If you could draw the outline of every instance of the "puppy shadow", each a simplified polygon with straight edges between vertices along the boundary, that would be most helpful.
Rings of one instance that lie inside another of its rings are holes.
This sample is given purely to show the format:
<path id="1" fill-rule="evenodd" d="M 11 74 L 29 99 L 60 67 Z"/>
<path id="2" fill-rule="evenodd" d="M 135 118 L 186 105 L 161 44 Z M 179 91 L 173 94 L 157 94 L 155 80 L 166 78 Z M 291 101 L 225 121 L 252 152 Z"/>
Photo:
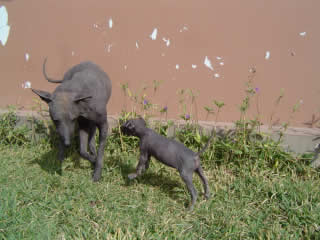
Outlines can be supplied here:
<path id="1" fill-rule="evenodd" d="M 130 182 L 136 181 L 140 184 L 148 185 L 156 188 L 158 187 L 160 188 L 162 192 L 166 193 L 170 198 L 176 201 L 183 201 L 185 200 L 181 200 L 181 196 L 180 195 L 183 190 L 184 193 L 184 186 L 177 180 L 171 179 L 170 176 L 167 176 L 161 173 L 156 173 L 151 171 L 153 170 L 149 169 L 144 173 L 144 174 L 135 180 L 127 180 L 128 184 L 132 184 Z"/>
<path id="2" fill-rule="evenodd" d="M 136 159 L 134 163 L 126 161 L 121 157 L 112 156 L 108 158 L 108 162 L 107 160 L 106 164 L 112 164 L 110 165 L 116 164 L 119 166 L 120 172 L 125 186 L 130 187 L 136 184 L 142 184 L 147 186 L 151 186 L 155 188 L 158 188 L 172 199 L 176 201 L 183 201 L 179 195 L 184 191 L 184 185 L 177 180 L 173 179 L 164 172 L 166 171 L 154 172 L 151 165 L 149 169 L 148 169 L 140 176 L 133 180 L 129 180 L 128 174 L 136 172 L 135 165 L 137 164 Z"/>

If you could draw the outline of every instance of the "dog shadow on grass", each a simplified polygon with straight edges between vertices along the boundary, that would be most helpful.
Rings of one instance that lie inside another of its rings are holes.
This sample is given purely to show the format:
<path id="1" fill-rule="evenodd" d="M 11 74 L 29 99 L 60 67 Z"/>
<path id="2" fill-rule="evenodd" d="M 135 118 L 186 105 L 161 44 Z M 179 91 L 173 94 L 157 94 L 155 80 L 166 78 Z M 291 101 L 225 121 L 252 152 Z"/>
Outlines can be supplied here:
<path id="1" fill-rule="evenodd" d="M 36 164 L 40 166 L 42 170 L 43 170 L 52 175 L 59 174 L 57 175 L 62 175 L 63 171 L 67 171 L 73 169 L 83 169 L 87 168 L 80 164 L 81 158 L 78 152 L 73 148 L 66 150 L 65 159 L 62 164 L 58 158 L 58 148 L 56 147 L 51 147 L 50 149 L 38 157 L 29 162 L 31 163 L 29 164 Z"/>
<path id="2" fill-rule="evenodd" d="M 137 184 L 141 184 L 158 188 L 172 199 L 179 202 L 183 202 L 186 200 L 181 198 L 181 194 L 184 190 L 184 184 L 178 180 L 172 178 L 161 168 L 159 172 L 155 172 L 153 164 L 140 176 L 133 180 L 128 180 L 128 174 L 135 172 L 136 165 L 138 161 L 135 157 L 131 163 L 127 161 L 121 157 L 117 156 L 109 156 L 104 163 L 107 165 L 118 165 L 123 181 L 123 185 L 128 186 L 126 187 L 131 187 Z M 152 159 L 151 161 L 157 161 Z"/>
<path id="3" fill-rule="evenodd" d="M 40 166 L 42 170 L 46 171 L 48 173 L 53 175 L 55 174 L 62 175 L 62 166 L 61 162 L 57 159 L 57 150 L 55 149 L 51 149 L 48 151 L 36 158 L 31 161 L 30 160 L 30 164 L 36 164 Z"/>

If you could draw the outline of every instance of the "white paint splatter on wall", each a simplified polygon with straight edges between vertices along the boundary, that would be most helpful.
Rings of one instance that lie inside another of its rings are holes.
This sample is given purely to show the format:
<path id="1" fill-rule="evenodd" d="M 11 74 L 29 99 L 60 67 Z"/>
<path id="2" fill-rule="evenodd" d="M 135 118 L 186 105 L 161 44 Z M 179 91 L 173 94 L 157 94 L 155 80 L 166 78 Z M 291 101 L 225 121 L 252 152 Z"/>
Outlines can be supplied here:
<path id="1" fill-rule="evenodd" d="M 224 62 L 220 62 L 219 64 L 220 66 L 224 66 Z"/>
<path id="2" fill-rule="evenodd" d="M 222 57 L 218 56 L 215 58 L 218 60 L 222 60 Z"/>
<path id="3" fill-rule="evenodd" d="M 204 65 L 213 71 L 214 69 L 211 62 L 207 56 L 206 56 L 204 61 Z"/>
<path id="4" fill-rule="evenodd" d="M 30 56 L 28 53 L 25 53 L 25 59 L 28 63 Z"/>
<path id="5" fill-rule="evenodd" d="M 195 69 L 197 68 L 197 65 L 193 64 L 192 63 L 192 68 Z"/>
<path id="6" fill-rule="evenodd" d="M 176 64 L 176 69 L 178 70 L 180 68 L 179 64 Z"/>
<path id="7" fill-rule="evenodd" d="M 157 27 L 156 29 L 155 27 L 151 35 L 150 34 L 150 38 L 153 40 L 156 40 L 158 31 Z"/>
<path id="8" fill-rule="evenodd" d="M 270 51 L 266 51 L 265 56 L 266 61 L 267 60 L 270 59 Z"/>
<path id="9" fill-rule="evenodd" d="M 22 84 L 22 88 L 26 89 L 31 88 L 31 82 L 27 81 Z"/>
<path id="10" fill-rule="evenodd" d="M 7 42 L 10 30 L 10 26 L 8 24 L 8 14 L 5 6 L 1 6 L 0 9 L 0 40 L 3 46 L 5 46 Z"/>
<path id="11" fill-rule="evenodd" d="M 214 76 L 215 78 L 219 78 L 220 76 L 220 74 L 219 73 L 215 73 Z"/>
<path id="12" fill-rule="evenodd" d="M 187 31 L 188 29 L 188 27 L 187 26 L 183 26 L 180 30 L 179 32 Z"/>
<path id="13" fill-rule="evenodd" d="M 305 32 L 300 32 L 299 35 L 303 37 L 306 36 L 307 33 Z"/>
<path id="14" fill-rule="evenodd" d="M 106 44 L 105 47 L 106 50 L 109 54 L 111 51 L 112 44 Z"/>
<path id="15" fill-rule="evenodd" d="M 167 39 L 163 38 L 163 40 L 166 44 L 167 47 L 169 47 L 170 43 L 170 39 Z"/>
<path id="16" fill-rule="evenodd" d="M 138 50 L 139 46 L 139 45 L 137 41 L 136 42 L 136 47 Z"/>
<path id="17" fill-rule="evenodd" d="M 109 25 L 110 30 L 113 26 L 113 21 L 111 17 L 108 22 L 109 24 Z"/>

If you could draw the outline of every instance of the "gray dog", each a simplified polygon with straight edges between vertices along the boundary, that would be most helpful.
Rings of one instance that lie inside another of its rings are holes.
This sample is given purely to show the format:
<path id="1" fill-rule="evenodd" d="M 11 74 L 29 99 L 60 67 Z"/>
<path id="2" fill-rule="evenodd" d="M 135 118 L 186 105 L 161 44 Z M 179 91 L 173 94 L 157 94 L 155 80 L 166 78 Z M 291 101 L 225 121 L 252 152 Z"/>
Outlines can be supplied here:
<path id="1" fill-rule="evenodd" d="M 77 122 L 79 127 L 80 147 L 80 155 L 91 162 L 94 166 L 93 180 L 98 181 L 101 177 L 101 172 L 103 165 L 103 158 L 106 141 L 108 127 L 106 106 L 111 95 L 111 81 L 105 72 L 98 66 L 91 62 L 84 62 L 76 65 L 66 72 L 62 80 L 53 80 L 48 77 L 45 70 L 46 59 L 43 65 L 43 74 L 48 81 L 54 83 L 61 83 L 52 94 L 44 91 L 32 89 L 39 97 L 49 105 L 49 110 L 50 116 L 54 123 L 61 140 L 59 148 L 59 158 L 61 162 L 64 160 L 65 147 L 71 146 L 71 137 L 75 129 L 75 123 Z M 99 131 L 99 142 L 98 153 L 96 153 L 95 140 L 96 127 Z M 87 152 L 88 145 L 90 153 Z"/>
<path id="2" fill-rule="evenodd" d="M 210 197 L 208 182 L 204 175 L 203 170 L 200 164 L 200 155 L 204 152 L 213 136 L 213 133 L 206 145 L 197 153 L 194 152 L 183 145 L 183 144 L 172 139 L 168 139 L 152 130 L 146 127 L 146 122 L 141 118 L 137 118 L 135 119 L 131 119 L 122 124 L 121 130 L 125 135 L 138 137 L 140 140 L 140 158 L 135 172 L 128 175 L 129 180 L 134 179 L 143 173 L 149 166 L 150 157 L 152 156 L 166 165 L 174 168 L 178 170 L 181 177 L 185 183 L 191 195 L 191 205 L 189 209 L 193 210 L 198 194 L 193 184 L 193 172 L 196 172 L 199 176 L 203 183 L 206 200 Z"/>

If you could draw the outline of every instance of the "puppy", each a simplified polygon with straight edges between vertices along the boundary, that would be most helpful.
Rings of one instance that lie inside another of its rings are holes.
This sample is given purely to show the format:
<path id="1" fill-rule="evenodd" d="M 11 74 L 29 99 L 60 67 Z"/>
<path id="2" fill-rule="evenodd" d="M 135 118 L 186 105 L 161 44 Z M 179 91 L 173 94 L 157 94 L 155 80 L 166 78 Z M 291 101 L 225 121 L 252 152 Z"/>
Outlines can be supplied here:
<path id="1" fill-rule="evenodd" d="M 193 173 L 196 172 L 202 181 L 204 189 L 205 197 L 207 200 L 210 196 L 208 182 L 204 175 L 203 170 L 200 164 L 200 156 L 208 146 L 210 141 L 214 135 L 212 134 L 206 145 L 197 153 L 196 153 L 189 149 L 181 143 L 172 139 L 168 139 L 152 130 L 146 127 L 146 123 L 143 118 L 137 118 L 135 119 L 130 119 L 121 125 L 121 132 L 125 135 L 138 137 L 140 140 L 139 147 L 140 145 L 140 157 L 139 162 L 136 168 L 136 172 L 128 175 L 129 180 L 134 179 L 142 174 L 149 167 L 150 157 L 152 156 L 166 165 L 177 169 L 182 179 L 185 183 L 191 195 L 191 204 L 188 210 L 193 210 L 198 195 L 193 183 Z"/>

